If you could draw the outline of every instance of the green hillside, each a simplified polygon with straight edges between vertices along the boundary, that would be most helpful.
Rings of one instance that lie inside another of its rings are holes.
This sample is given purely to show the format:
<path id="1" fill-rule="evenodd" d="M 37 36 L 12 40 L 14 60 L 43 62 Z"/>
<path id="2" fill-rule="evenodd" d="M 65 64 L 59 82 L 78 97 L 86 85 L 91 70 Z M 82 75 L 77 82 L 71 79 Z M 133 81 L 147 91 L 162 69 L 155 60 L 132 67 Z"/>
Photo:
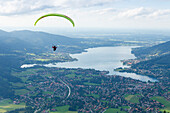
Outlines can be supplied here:
<path id="1" fill-rule="evenodd" d="M 160 44 L 150 47 L 146 47 L 138 48 L 133 49 L 132 53 L 137 57 L 155 57 L 163 55 L 168 54 L 170 53 L 170 41 Z"/>

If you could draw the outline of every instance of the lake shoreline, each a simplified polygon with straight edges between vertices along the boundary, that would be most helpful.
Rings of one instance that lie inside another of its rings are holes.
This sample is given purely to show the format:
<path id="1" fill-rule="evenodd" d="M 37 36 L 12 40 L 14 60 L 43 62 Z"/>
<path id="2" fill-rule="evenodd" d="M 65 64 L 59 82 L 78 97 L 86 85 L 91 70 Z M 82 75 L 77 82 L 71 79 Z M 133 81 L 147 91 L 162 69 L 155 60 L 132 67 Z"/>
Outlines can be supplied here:
<path id="1" fill-rule="evenodd" d="M 131 73 L 140 74 L 142 76 L 147 76 L 151 78 L 156 79 L 158 82 L 158 78 L 155 77 L 151 75 L 149 75 L 135 71 L 129 69 L 131 68 L 125 68 L 119 69 L 122 67 L 120 67 L 113 70 L 118 72 L 125 73 Z"/>
<path id="2" fill-rule="evenodd" d="M 128 67 L 124 65 L 123 65 L 121 61 L 121 60 L 126 59 L 132 59 L 136 57 L 131 53 L 131 49 L 137 47 L 135 46 L 115 46 L 113 47 L 103 47 L 91 48 L 85 49 L 85 51 L 81 53 L 75 54 L 70 54 L 71 57 L 74 58 L 78 59 L 78 61 L 57 63 L 42 64 L 38 64 L 38 65 L 48 67 L 53 67 L 70 68 L 76 68 L 89 69 L 93 69 L 103 71 L 109 71 L 109 74 L 107 75 L 117 75 L 127 77 L 129 77 L 133 79 L 137 79 L 142 81 L 146 81 L 147 82 L 148 80 L 153 81 L 158 81 L 153 78 L 143 75 L 138 75 L 134 73 L 124 73 L 116 72 L 113 70 L 119 67 Z"/>

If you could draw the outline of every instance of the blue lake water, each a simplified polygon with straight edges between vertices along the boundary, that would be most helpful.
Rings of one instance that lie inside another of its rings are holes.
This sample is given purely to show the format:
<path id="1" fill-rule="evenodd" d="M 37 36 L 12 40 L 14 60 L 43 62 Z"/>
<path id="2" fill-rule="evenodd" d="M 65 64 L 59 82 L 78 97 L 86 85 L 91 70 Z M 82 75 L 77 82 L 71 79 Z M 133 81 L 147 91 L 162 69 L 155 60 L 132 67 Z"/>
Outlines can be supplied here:
<path id="1" fill-rule="evenodd" d="M 115 72 L 114 69 L 120 67 L 127 67 L 129 66 L 124 66 L 122 62 L 119 60 L 128 59 L 133 59 L 136 57 L 132 54 L 131 53 L 131 48 L 135 48 L 135 46 L 119 46 L 117 47 L 105 47 L 91 48 L 87 49 L 86 48 L 87 52 L 83 52 L 78 54 L 71 54 L 71 57 L 76 58 L 79 60 L 77 61 L 70 62 L 47 64 L 43 66 L 50 67 L 56 67 L 73 68 L 82 68 L 86 69 L 90 68 L 103 71 L 103 70 L 108 71 L 109 71 L 109 75 L 118 75 L 126 77 L 131 77 L 129 78 L 137 79 L 143 81 L 147 81 L 149 80 L 154 82 L 158 80 L 151 78 L 147 76 L 140 75 L 133 73 L 127 73 Z"/>

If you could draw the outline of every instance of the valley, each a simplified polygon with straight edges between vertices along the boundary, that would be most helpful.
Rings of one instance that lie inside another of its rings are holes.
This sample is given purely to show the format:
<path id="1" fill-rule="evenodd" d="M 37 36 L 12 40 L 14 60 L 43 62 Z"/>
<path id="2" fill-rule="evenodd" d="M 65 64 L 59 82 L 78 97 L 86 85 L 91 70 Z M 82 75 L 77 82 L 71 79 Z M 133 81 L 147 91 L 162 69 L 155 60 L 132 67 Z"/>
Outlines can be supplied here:
<path id="1" fill-rule="evenodd" d="M 4 49 L 0 49 L 0 91 L 0 112 L 7 112 L 11 113 L 16 112 L 22 113 L 23 112 L 44 112 L 58 113 L 95 112 L 118 112 L 122 113 L 127 112 L 137 112 L 141 111 L 146 112 L 156 112 L 160 113 L 165 110 L 169 112 L 169 70 L 169 63 L 165 59 L 170 57 L 164 57 L 164 52 L 160 52 L 156 58 L 153 54 L 147 53 L 153 57 L 140 57 L 136 56 L 140 59 L 135 60 L 140 62 L 134 63 L 132 59 L 126 62 L 130 63 L 132 71 L 137 70 L 137 74 L 142 70 L 150 70 L 149 76 L 154 76 L 160 81 L 152 82 L 150 81 L 146 82 L 137 80 L 130 78 L 117 75 L 108 75 L 109 71 L 101 71 L 92 69 L 72 68 L 45 67 L 36 65 L 30 68 L 20 68 L 24 63 L 33 64 L 40 63 L 46 64 L 50 63 L 75 61 L 78 59 L 72 58 L 69 54 L 85 52 L 87 48 L 101 47 L 130 46 L 148 46 L 150 42 L 145 41 L 149 39 L 146 38 L 138 41 L 129 38 L 125 40 L 125 37 L 120 40 L 102 39 L 73 39 L 68 37 L 45 33 L 44 32 L 22 31 L 7 32 L 1 31 L 0 34 L 0 47 Z M 169 39 L 157 40 L 161 37 L 154 38 L 156 39 L 149 38 L 150 41 L 153 40 L 152 45 L 158 44 L 163 41 L 167 41 Z M 57 53 L 52 52 L 51 45 L 53 42 L 57 42 L 58 49 Z M 146 62 L 142 59 L 149 58 Z M 161 64 L 163 60 L 165 64 Z M 154 62 L 153 65 L 149 62 Z M 145 34 L 143 37 L 147 37 Z"/>

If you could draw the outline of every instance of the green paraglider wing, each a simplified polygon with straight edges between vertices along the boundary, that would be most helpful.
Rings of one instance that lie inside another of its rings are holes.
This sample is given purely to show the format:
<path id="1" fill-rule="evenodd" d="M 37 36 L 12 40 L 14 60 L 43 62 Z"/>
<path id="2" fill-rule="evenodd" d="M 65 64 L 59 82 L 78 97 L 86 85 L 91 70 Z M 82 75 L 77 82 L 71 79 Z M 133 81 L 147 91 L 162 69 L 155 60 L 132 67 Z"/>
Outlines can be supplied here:
<path id="1" fill-rule="evenodd" d="M 75 26 L 74 21 L 69 17 L 65 15 L 61 14 L 57 14 L 53 13 L 55 14 L 47 14 L 43 16 L 42 16 L 36 20 L 35 24 L 33 25 L 36 26 L 37 22 L 43 18 L 45 17 L 52 16 L 57 16 L 62 17 L 68 20 L 72 23 L 73 27 Z"/>

